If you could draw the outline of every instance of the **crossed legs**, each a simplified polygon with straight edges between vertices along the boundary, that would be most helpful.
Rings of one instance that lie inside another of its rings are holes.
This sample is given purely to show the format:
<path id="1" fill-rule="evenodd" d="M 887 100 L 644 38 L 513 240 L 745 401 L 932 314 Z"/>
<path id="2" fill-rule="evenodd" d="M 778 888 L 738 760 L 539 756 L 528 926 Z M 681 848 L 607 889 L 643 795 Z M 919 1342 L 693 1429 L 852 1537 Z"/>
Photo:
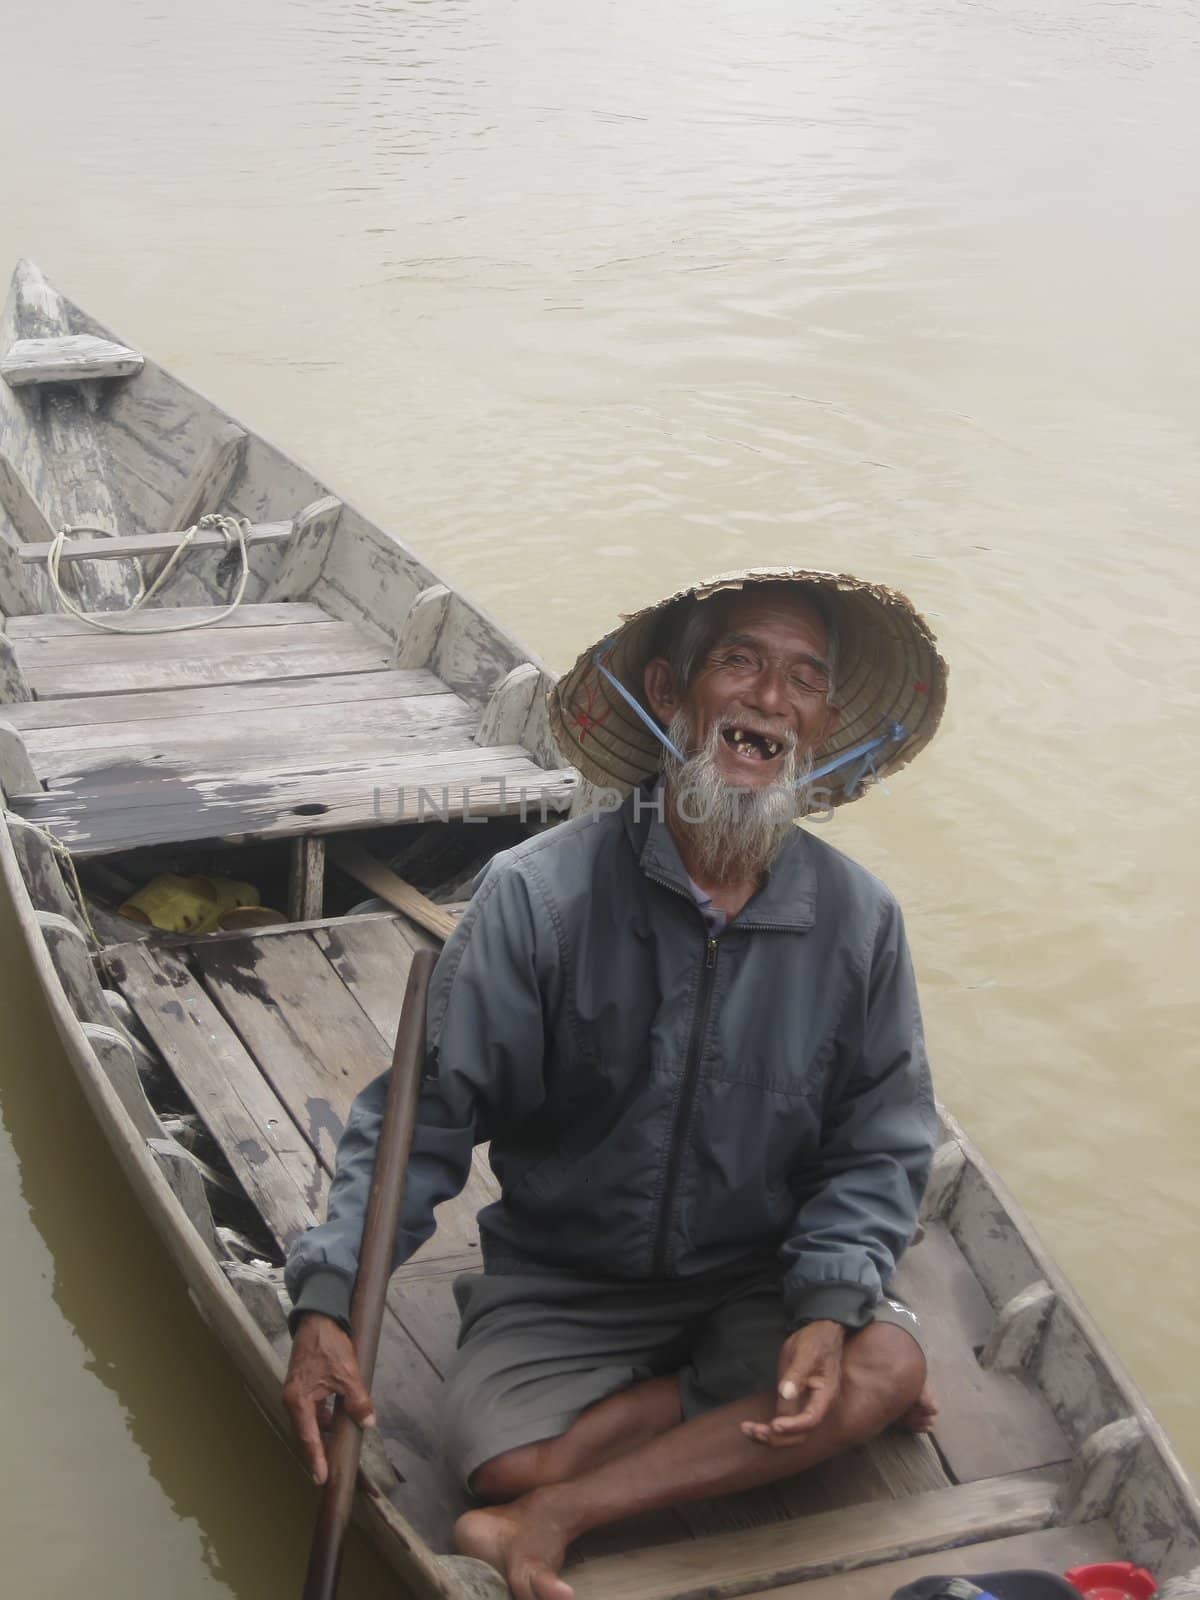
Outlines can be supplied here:
<path id="1" fill-rule="evenodd" d="M 569 1544 L 588 1530 L 640 1513 L 760 1486 L 793 1475 L 877 1434 L 890 1424 L 910 1415 L 918 1427 L 925 1395 L 925 1361 L 915 1340 L 894 1324 L 874 1323 L 846 1341 L 840 1391 L 824 1420 L 798 1442 L 778 1448 L 760 1444 L 741 1433 L 743 1421 L 769 1421 L 776 1413 L 776 1395 L 769 1389 L 683 1422 L 677 1384 L 673 1378 L 656 1378 L 630 1387 L 587 1409 L 561 1436 L 511 1450 L 484 1463 L 473 1475 L 472 1490 L 482 1498 L 509 1503 L 469 1512 L 459 1520 L 455 1534 L 458 1551 L 487 1561 L 505 1575 L 516 1600 L 571 1600 L 573 1590 L 557 1575 Z"/>

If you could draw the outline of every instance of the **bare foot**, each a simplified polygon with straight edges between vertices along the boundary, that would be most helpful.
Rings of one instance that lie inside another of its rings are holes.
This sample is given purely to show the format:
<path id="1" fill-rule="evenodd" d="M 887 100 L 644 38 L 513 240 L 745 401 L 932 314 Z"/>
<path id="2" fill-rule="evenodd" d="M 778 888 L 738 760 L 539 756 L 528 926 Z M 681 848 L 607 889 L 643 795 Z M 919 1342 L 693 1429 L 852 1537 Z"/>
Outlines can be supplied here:
<path id="1" fill-rule="evenodd" d="M 574 1600 L 574 1590 L 557 1575 L 565 1557 L 566 1541 L 544 1509 L 537 1491 L 507 1505 L 470 1511 L 459 1518 L 453 1534 L 457 1552 L 487 1562 L 504 1576 L 515 1600 Z"/>
<path id="2" fill-rule="evenodd" d="M 930 1385 L 926 1382 L 917 1400 L 904 1415 L 899 1418 L 896 1425 L 903 1430 L 915 1433 L 925 1433 L 931 1431 L 939 1410 Z"/>

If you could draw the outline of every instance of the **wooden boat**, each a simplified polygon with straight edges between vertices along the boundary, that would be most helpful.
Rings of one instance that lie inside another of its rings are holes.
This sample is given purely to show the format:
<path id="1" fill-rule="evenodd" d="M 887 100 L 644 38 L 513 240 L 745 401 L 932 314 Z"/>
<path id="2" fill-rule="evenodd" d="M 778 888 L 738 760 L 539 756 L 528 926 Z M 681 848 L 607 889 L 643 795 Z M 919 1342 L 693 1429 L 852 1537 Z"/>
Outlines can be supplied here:
<path id="1" fill-rule="evenodd" d="M 112 336 L 25 263 L 17 267 L 0 331 L 0 690 L 0 776 L 5 798 L 0 865 L 57 1028 L 100 1124 L 207 1320 L 267 1416 L 286 1434 L 279 1392 L 287 1345 L 280 1281 L 284 1248 L 321 1210 L 343 1117 L 357 1088 L 387 1063 L 412 950 L 450 930 L 472 875 L 495 850 L 568 809 L 577 785 L 547 733 L 544 669 L 487 615 L 303 469 Z M 1200 1502 L 1147 1406 L 1025 1221 L 956 1122 L 946 1113 L 920 1240 L 905 1259 L 899 1286 L 925 1320 L 941 1414 L 931 1438 L 895 1433 L 775 1488 L 634 1521 L 582 1540 L 569 1573 L 581 1600 L 675 1600 L 755 1594 L 790 1600 L 867 1600 L 921 1574 L 1129 1559 L 1183 1589 L 1200 1574 Z M 441 1209 L 435 1237 L 393 1280 L 375 1389 L 380 1428 L 368 1437 L 357 1511 L 414 1596 L 444 1599 L 504 1591 L 487 1569 L 444 1555 L 458 1502 L 438 1463 L 438 1387 L 456 1333 L 451 1281 L 478 1263 L 475 1213 L 496 1185 L 479 1151 L 466 1194 Z M 126 894 L 160 872 L 253 881 L 267 905 L 286 899 L 287 920 L 244 931 L 165 935 L 115 914 Z M 60 590 L 100 619 L 130 604 L 203 514 L 247 519 L 243 602 L 224 616 L 240 562 L 220 528 L 202 529 L 154 598 L 119 633 L 99 632 L 64 609 L 46 567 L 60 525 L 89 527 L 69 538 Z M 171 634 L 147 631 L 166 622 L 201 624 Z"/>

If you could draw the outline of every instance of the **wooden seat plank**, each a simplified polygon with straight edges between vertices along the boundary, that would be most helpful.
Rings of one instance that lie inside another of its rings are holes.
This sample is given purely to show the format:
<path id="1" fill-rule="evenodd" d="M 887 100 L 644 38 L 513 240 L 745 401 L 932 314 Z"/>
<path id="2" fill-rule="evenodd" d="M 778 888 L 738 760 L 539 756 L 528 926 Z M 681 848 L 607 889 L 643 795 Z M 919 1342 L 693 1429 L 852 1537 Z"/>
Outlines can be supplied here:
<path id="1" fill-rule="evenodd" d="M 87 334 L 67 334 L 58 336 L 16 339 L 0 360 L 0 374 L 11 388 L 55 382 L 87 381 L 132 376 L 144 367 L 144 358 L 140 353 L 110 340 Z"/>
<path id="2" fill-rule="evenodd" d="M 975 1576 L 1002 1571 L 1032 1570 L 1062 1573 L 1079 1564 L 1120 1560 L 1124 1554 L 1110 1525 L 1103 1521 L 1065 1528 L 1056 1527 L 994 1540 L 985 1540 L 892 1563 L 868 1567 L 758 1592 L 758 1600 L 884 1600 L 898 1589 L 928 1576 Z"/>
<path id="3" fill-rule="evenodd" d="M 106 562 L 173 554 L 187 529 L 146 534 L 116 535 L 102 540 L 76 533 L 65 541 L 62 553 L 62 562 L 74 564 L 82 560 Z M 255 546 L 281 544 L 291 539 L 294 525 L 291 520 L 252 524 L 244 531 L 248 554 Z M 198 530 L 192 537 L 183 561 L 189 559 L 193 552 L 209 552 L 219 549 L 237 549 L 236 542 L 228 541 L 217 528 Z M 46 561 L 52 548 L 52 543 L 23 543 L 18 552 L 23 562 L 34 564 Z"/>
<path id="4" fill-rule="evenodd" d="M 940 1409 L 934 1432 L 937 1446 L 957 1481 L 965 1482 L 1069 1460 L 1072 1449 L 1045 1398 L 1020 1376 L 982 1368 L 976 1356 L 995 1324 L 995 1312 L 945 1223 L 930 1224 L 921 1243 L 907 1253 L 896 1277 L 897 1290 L 920 1315 L 927 1347 L 930 1378 Z"/>
<path id="5" fill-rule="evenodd" d="M 216 623 L 207 621 L 226 609 L 222 606 L 150 607 L 121 619 L 123 627 L 138 630 L 152 630 L 166 622 L 204 624 L 215 631 L 287 623 L 295 624 L 336 620 L 319 606 L 308 602 L 275 602 L 257 604 L 245 603 Z M 88 622 L 66 611 L 9 617 L 4 630 L 14 640 L 76 636 L 92 636 L 96 631 Z M 105 613 L 91 613 L 96 617 L 104 619 Z"/>
<path id="6" fill-rule="evenodd" d="M 522 815 L 537 817 L 543 804 L 549 816 L 569 805 L 578 778 L 573 769 L 546 770 L 536 766 L 520 748 L 473 748 L 439 755 L 424 754 L 396 762 L 356 762 L 297 773 L 244 773 L 212 776 L 173 769 L 146 774 L 141 768 L 113 773 L 105 783 L 11 797 L 12 810 L 50 829 L 80 857 L 136 847 L 234 835 L 273 838 L 465 816 Z"/>
<path id="7" fill-rule="evenodd" d="M 1059 1474 L 1052 1471 L 1014 1475 L 810 1516 L 804 1519 L 586 1562 L 571 1572 L 577 1600 L 724 1600 L 850 1569 L 883 1564 L 968 1543 L 1023 1533 L 1055 1525 Z"/>
<path id="8" fill-rule="evenodd" d="M 18 660 L 31 679 L 46 669 L 76 667 L 93 669 L 104 666 L 154 663 L 180 660 L 199 661 L 222 657 L 233 649 L 248 653 L 295 648 L 327 651 L 341 646 L 388 645 L 387 640 L 362 624 L 334 620 L 249 624 L 238 631 L 236 644 L 215 627 L 177 633 L 134 632 L 128 633 L 91 632 L 26 638 L 17 642 Z"/>
<path id="9" fill-rule="evenodd" d="M 28 681 L 41 698 L 117 694 L 236 683 L 269 682 L 281 679 L 380 671 L 391 663 L 391 647 L 348 640 L 320 648 L 296 644 L 286 647 L 265 643 L 260 650 L 233 650 L 224 655 L 143 661 L 114 661 L 38 667 Z"/>
<path id="10" fill-rule="evenodd" d="M 171 727 L 150 723 L 151 737 L 142 735 L 147 724 L 136 722 L 90 731 L 85 743 L 50 748 L 34 733 L 24 741 L 34 769 L 46 786 L 87 789 L 94 775 L 103 787 L 105 773 L 116 767 L 126 773 L 131 762 L 143 765 L 149 780 L 159 771 L 181 767 L 213 776 L 241 777 L 251 759 L 256 766 L 269 762 L 276 775 L 339 762 L 375 761 L 382 751 L 393 756 L 471 748 L 479 718 L 475 710 L 450 693 L 404 701 L 371 702 L 365 707 L 346 705 L 306 709 L 289 718 L 277 712 L 248 713 L 231 724 L 202 719 L 199 726 L 184 722 Z"/>
<path id="11" fill-rule="evenodd" d="M 213 717 L 233 719 L 247 713 L 403 699 L 446 692 L 446 685 L 430 671 L 422 670 L 386 670 L 296 678 L 278 682 L 237 683 L 214 686 L 93 695 L 26 702 L 5 706 L 5 719 L 24 732 L 94 728 L 106 730 L 108 725 L 140 720 L 163 720 L 169 725 L 179 721 Z"/>

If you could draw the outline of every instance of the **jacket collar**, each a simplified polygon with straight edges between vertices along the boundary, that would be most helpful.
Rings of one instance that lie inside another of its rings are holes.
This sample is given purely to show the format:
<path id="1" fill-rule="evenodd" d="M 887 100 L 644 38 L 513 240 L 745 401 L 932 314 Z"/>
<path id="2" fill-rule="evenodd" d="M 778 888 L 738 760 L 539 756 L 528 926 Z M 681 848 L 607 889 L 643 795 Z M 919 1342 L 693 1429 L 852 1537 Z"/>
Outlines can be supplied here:
<path id="1" fill-rule="evenodd" d="M 817 877 L 810 840 L 800 828 L 795 828 L 769 870 L 766 882 L 728 926 L 732 929 L 765 929 L 802 932 L 811 929 L 816 921 Z M 642 871 L 650 878 L 693 898 L 678 848 L 665 819 L 665 798 L 655 795 L 656 780 L 650 778 L 628 795 L 621 808 L 623 823 Z"/>

